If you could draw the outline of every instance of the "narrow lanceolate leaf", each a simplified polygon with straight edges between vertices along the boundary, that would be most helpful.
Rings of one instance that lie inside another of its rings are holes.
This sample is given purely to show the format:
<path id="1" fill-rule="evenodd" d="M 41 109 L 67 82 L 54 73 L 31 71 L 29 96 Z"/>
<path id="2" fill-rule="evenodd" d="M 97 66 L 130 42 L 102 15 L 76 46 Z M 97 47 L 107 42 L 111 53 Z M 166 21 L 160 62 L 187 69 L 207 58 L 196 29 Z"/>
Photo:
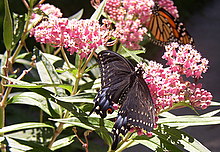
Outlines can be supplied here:
<path id="1" fill-rule="evenodd" d="M 50 125 L 44 123 L 40 123 L 30 122 L 28 123 L 24 123 L 16 124 L 4 127 L 0 129 L 0 134 L 8 133 L 9 132 L 21 130 L 25 129 L 38 128 L 45 127 L 54 129 L 54 127 Z"/>
<path id="2" fill-rule="evenodd" d="M 1 77 L 11 82 L 13 82 L 13 84 L 3 85 L 6 86 L 10 87 L 23 88 L 36 88 L 51 87 L 58 87 L 68 90 L 70 92 L 72 91 L 72 87 L 71 85 L 63 84 L 55 84 L 39 83 L 31 83 L 20 80 L 7 77 L 6 77 L 2 75 L 0 75 L 0 77 Z"/>
<path id="3" fill-rule="evenodd" d="M 3 75 L 4 75 L 4 68 L 1 68 L 5 66 L 7 59 L 7 53 L 9 52 L 5 51 L 1 58 L 0 69 L 0 74 Z"/>
<path id="4" fill-rule="evenodd" d="M 24 104 L 38 107 L 46 113 L 52 117 L 55 118 L 59 117 L 61 115 L 60 111 L 61 107 L 54 102 L 44 96 L 34 92 L 23 92 L 23 93 L 16 95 L 9 99 L 8 104 L 14 103 L 19 104 Z"/>
<path id="5" fill-rule="evenodd" d="M 13 13 L 14 28 L 13 43 L 12 42 L 13 47 L 15 46 L 20 39 L 24 29 L 25 21 L 25 16 L 23 15 L 21 15 Z"/>
<path id="6" fill-rule="evenodd" d="M 5 16 L 4 15 L 3 28 L 3 38 L 6 49 L 9 50 L 11 49 L 13 40 L 13 25 L 10 11 L 9 7 L 8 0 L 4 0 Z"/>
<path id="7" fill-rule="evenodd" d="M 5 141 L 2 143 L 5 144 L 7 148 L 10 148 L 10 151 L 13 152 L 24 152 L 28 151 L 35 152 L 53 152 L 50 149 L 45 146 L 43 146 L 32 141 L 27 141 L 13 138 L 5 137 Z"/>
<path id="8" fill-rule="evenodd" d="M 220 103 L 218 102 L 216 102 L 212 101 L 210 106 L 220 106 Z"/>
<path id="9" fill-rule="evenodd" d="M 76 135 L 73 135 L 66 137 L 58 140 L 54 142 L 51 148 L 52 151 L 53 149 L 53 151 L 61 148 L 69 145 L 75 140 L 73 140 L 75 136 L 76 138 Z"/>
<path id="10" fill-rule="evenodd" d="M 166 151 L 166 150 L 168 151 L 172 149 L 172 151 L 179 152 L 180 152 L 182 151 L 173 144 L 168 141 L 164 140 L 165 139 L 158 137 L 160 136 L 155 136 L 151 138 L 148 137 L 144 135 L 145 136 L 138 136 L 135 138 L 134 139 L 133 144 L 132 142 L 131 146 L 134 146 L 138 144 L 141 144 L 149 148 L 154 151 Z"/>
<path id="11" fill-rule="evenodd" d="M 158 120 L 158 124 L 163 124 L 173 127 L 191 126 L 207 125 L 220 124 L 220 117 L 216 116 L 210 117 L 206 117 L 189 115 L 187 116 L 180 116 L 165 118 L 161 118 Z"/>
<path id="12" fill-rule="evenodd" d="M 94 101 L 93 103 L 94 98 L 95 97 L 89 94 L 80 94 L 78 95 L 73 96 L 61 97 L 53 97 L 56 99 L 60 101 L 74 103 L 92 103 L 93 105 Z"/>
<path id="13" fill-rule="evenodd" d="M 190 136 L 186 133 L 182 131 L 172 127 L 169 127 L 165 125 L 159 125 L 157 130 L 154 131 L 155 135 L 156 134 L 160 141 L 159 140 L 161 146 L 163 146 L 162 148 L 168 151 L 175 151 L 177 150 L 173 150 L 172 145 L 176 146 L 178 149 L 183 150 L 183 149 L 191 152 L 210 152 L 210 150 L 209 150 L 198 141 L 194 138 Z"/>
<path id="14" fill-rule="evenodd" d="M 219 109 L 212 111 L 202 115 L 199 117 L 211 117 L 215 115 L 220 112 L 220 109 Z"/>
<path id="15" fill-rule="evenodd" d="M 103 0 L 99 6 L 91 17 L 90 19 L 95 20 L 99 20 L 101 16 L 104 11 L 104 6 L 105 8 L 106 2 L 108 0 Z"/>
<path id="16" fill-rule="evenodd" d="M 37 70 L 41 79 L 42 82 L 52 84 L 62 84 L 61 80 L 60 80 L 56 71 L 54 67 L 44 55 L 44 53 L 40 53 L 42 52 L 36 50 L 37 61 L 36 64 Z M 55 87 L 47 87 L 48 90 L 56 94 L 57 95 L 61 96 L 65 96 L 66 94 L 64 89 Z"/>
<path id="17" fill-rule="evenodd" d="M 72 124 L 72 126 L 75 126 L 83 128 L 90 130 L 95 130 L 99 131 L 108 130 L 106 131 L 111 132 L 112 128 L 114 124 L 112 121 L 108 120 L 104 120 L 100 118 L 90 117 L 70 117 L 72 118 L 60 119 L 49 119 L 51 120 L 59 122 L 62 122 L 68 124 Z"/>
<path id="18" fill-rule="evenodd" d="M 68 18 L 69 20 L 76 19 L 78 20 L 81 19 L 82 15 L 83 15 L 83 11 L 84 11 L 82 8 L 81 10 L 77 12 L 77 13 L 73 15 Z"/>
<path id="19" fill-rule="evenodd" d="M 133 59 L 138 63 L 140 63 L 142 60 L 142 58 L 138 56 L 134 53 L 123 46 L 123 48 L 130 57 L 131 55 L 132 60 Z"/>

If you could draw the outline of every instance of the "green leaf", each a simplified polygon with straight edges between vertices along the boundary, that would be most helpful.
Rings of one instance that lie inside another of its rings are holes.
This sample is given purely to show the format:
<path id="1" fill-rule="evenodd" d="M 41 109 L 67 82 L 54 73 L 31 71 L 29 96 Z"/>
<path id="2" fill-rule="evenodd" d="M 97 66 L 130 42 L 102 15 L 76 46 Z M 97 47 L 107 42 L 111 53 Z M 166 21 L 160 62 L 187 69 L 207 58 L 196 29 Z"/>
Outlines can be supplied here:
<path id="1" fill-rule="evenodd" d="M 51 120 L 64 123 L 73 124 L 71 125 L 83 128 L 90 130 L 99 130 L 97 131 L 105 130 L 105 127 L 110 133 L 114 124 L 112 121 L 94 117 L 70 117 L 72 118 L 60 119 L 49 119 Z"/>
<path id="2" fill-rule="evenodd" d="M 42 145 L 37 144 L 34 142 L 30 141 L 26 141 L 12 138 L 6 137 L 4 142 L 3 143 L 7 145 L 6 147 L 11 149 L 9 150 L 13 152 L 24 151 L 39 152 L 52 152 L 49 148 L 41 146 Z"/>
<path id="3" fill-rule="evenodd" d="M 91 17 L 90 19 L 95 20 L 99 20 L 101 16 L 104 11 L 104 6 L 105 8 L 106 2 L 108 0 L 103 0 L 99 6 Z"/>
<path id="4" fill-rule="evenodd" d="M 28 0 L 28 1 L 30 5 L 31 10 L 37 2 L 39 0 Z"/>
<path id="5" fill-rule="evenodd" d="M 45 128 L 34 128 L 22 130 L 17 131 L 13 132 L 15 131 L 5 134 L 6 137 L 11 137 L 11 138 L 23 140 L 28 141 L 34 141 L 39 144 L 43 145 L 47 145 L 51 140 L 51 136 L 52 137 L 54 133 L 54 129 L 48 128 L 47 128 L 43 127 Z"/>
<path id="6" fill-rule="evenodd" d="M 24 15 L 20 15 L 15 13 L 13 13 L 14 26 L 14 30 L 13 43 L 12 42 L 13 47 L 17 44 L 21 37 L 23 33 L 25 22 L 25 17 Z"/>
<path id="7" fill-rule="evenodd" d="M 202 115 L 199 117 L 211 117 L 215 115 L 220 112 L 220 109 L 219 109 L 212 111 Z"/>
<path id="8" fill-rule="evenodd" d="M 101 78 L 99 78 L 95 80 L 93 85 L 92 89 L 97 89 L 101 88 Z"/>
<path id="9" fill-rule="evenodd" d="M 131 56 L 132 60 L 133 59 L 138 63 L 140 63 L 142 60 L 142 58 L 138 56 L 133 52 L 129 50 L 123 46 L 122 45 L 123 49 L 127 52 L 126 53 L 130 54 L 128 55 Z"/>
<path id="10" fill-rule="evenodd" d="M 13 40 L 13 25 L 10 11 L 9 7 L 8 0 L 4 0 L 5 16 L 4 15 L 3 28 L 3 38 L 6 49 L 9 50 L 11 49 Z"/>
<path id="11" fill-rule="evenodd" d="M 56 104 L 56 103 L 52 101 L 48 98 L 48 100 L 46 97 L 34 92 L 24 92 L 20 94 L 14 96 L 9 99 L 8 104 L 13 103 L 20 104 L 24 104 L 33 106 L 37 106 L 38 107 L 42 110 L 49 115 L 54 118 L 59 118 L 61 114 L 60 113 L 60 106 Z"/>
<path id="12" fill-rule="evenodd" d="M 3 85 L 6 86 L 10 87 L 23 88 L 36 88 L 51 87 L 58 87 L 68 90 L 70 93 L 72 90 L 73 85 L 72 87 L 72 85 L 62 84 L 55 84 L 39 83 L 31 83 L 20 80 L 7 77 L 6 77 L 2 75 L 0 75 L 3 78 L 9 81 L 14 83 L 15 84 Z"/>
<path id="13" fill-rule="evenodd" d="M 104 141 L 107 145 L 111 146 L 111 145 L 113 141 L 108 131 L 96 131 L 96 132 Z"/>
<path id="14" fill-rule="evenodd" d="M 220 117 L 215 116 L 211 117 L 206 117 L 190 115 L 186 115 L 188 116 L 180 116 L 165 118 L 161 118 L 158 120 L 158 124 L 163 124 L 173 127 L 190 126 L 194 126 L 207 125 L 220 124 Z"/>
<path id="15" fill-rule="evenodd" d="M 84 71 L 87 72 L 91 71 L 91 73 L 95 76 L 93 77 L 98 78 L 100 75 L 99 66 L 98 68 L 97 62 L 93 57 L 88 64 L 88 66 L 89 68 Z"/>
<path id="16" fill-rule="evenodd" d="M 220 106 L 220 103 L 218 102 L 216 102 L 212 101 L 210 106 Z"/>
<path id="17" fill-rule="evenodd" d="M 93 94 L 83 93 L 81 94 L 79 94 L 74 96 L 60 97 L 56 97 L 54 98 L 60 101 L 74 103 L 92 103 L 93 105 L 94 96 Z"/>
<path id="18" fill-rule="evenodd" d="M 79 85 L 79 89 L 81 93 L 82 91 L 91 89 L 93 87 L 94 81 L 89 81 L 91 82 L 87 82 L 81 85 Z"/>
<path id="19" fill-rule="evenodd" d="M 83 15 L 83 11 L 85 10 L 82 9 L 75 14 L 67 18 L 70 20 L 74 19 L 78 19 L 77 20 L 81 19 L 82 15 Z"/>
<path id="20" fill-rule="evenodd" d="M 57 62 L 63 61 L 63 59 L 57 56 L 51 54 L 45 53 L 43 53 L 44 57 L 49 61 L 51 65 L 53 65 Z M 62 67 L 65 68 L 67 69 L 69 67 L 65 66 L 67 67 Z M 72 64 L 71 67 L 73 66 Z"/>
<path id="21" fill-rule="evenodd" d="M 61 148 L 69 145 L 75 140 L 72 139 L 76 137 L 76 135 L 72 135 L 67 137 L 66 137 L 58 140 L 54 142 L 51 148 L 52 151 L 53 149 L 53 151 Z"/>
<path id="22" fill-rule="evenodd" d="M 168 141 L 163 139 L 164 138 L 160 138 L 160 136 L 155 136 L 151 138 L 150 138 L 146 136 L 136 136 L 138 137 L 134 138 L 134 141 L 131 146 L 138 145 L 136 144 L 141 144 L 149 148 L 154 151 L 165 151 L 167 150 L 168 152 L 170 148 L 173 151 L 177 152 L 181 152 L 181 150 L 177 148 L 174 144 L 169 143 Z"/>
<path id="23" fill-rule="evenodd" d="M 169 112 L 164 112 L 160 114 L 160 116 L 169 118 L 170 117 L 177 117 L 175 115 Z"/>
<path id="24" fill-rule="evenodd" d="M 37 60 L 36 66 L 40 77 L 42 82 L 52 84 L 62 84 L 61 80 L 60 80 L 58 75 L 54 67 L 44 55 L 44 53 L 42 53 L 39 51 L 34 51 L 36 52 Z M 65 90 L 61 88 L 53 87 L 48 87 L 47 89 L 52 92 L 60 96 L 66 96 Z"/>
<path id="25" fill-rule="evenodd" d="M 86 73 L 92 70 L 93 69 L 98 67 L 98 64 L 96 63 L 92 65 L 90 66 L 91 65 L 87 65 L 89 66 L 84 72 Z"/>
<path id="26" fill-rule="evenodd" d="M 4 74 L 4 68 L 3 67 L 5 66 L 7 59 L 7 53 L 9 52 L 5 51 L 4 54 L 1 59 L 1 63 L 0 66 L 1 64 L 0 71 L 1 73 L 0 74 Z"/>
<path id="27" fill-rule="evenodd" d="M 173 145 L 177 147 L 179 150 L 184 149 L 191 152 L 210 152 L 209 150 L 198 141 L 184 132 L 180 130 L 176 129 L 172 127 L 169 127 L 165 125 L 159 125 L 158 129 L 153 132 L 158 136 L 159 140 L 160 138 L 160 144 L 165 147 L 161 147 L 164 151 L 164 149 L 170 151 L 175 151 L 177 150 L 173 150 Z"/>
<path id="28" fill-rule="evenodd" d="M 50 125 L 43 123 L 27 122 L 29 123 L 24 123 L 16 124 L 4 127 L 0 129 L 0 134 L 8 133 L 9 132 L 21 130 L 25 129 L 36 128 L 45 127 L 54 129 L 54 127 Z"/>

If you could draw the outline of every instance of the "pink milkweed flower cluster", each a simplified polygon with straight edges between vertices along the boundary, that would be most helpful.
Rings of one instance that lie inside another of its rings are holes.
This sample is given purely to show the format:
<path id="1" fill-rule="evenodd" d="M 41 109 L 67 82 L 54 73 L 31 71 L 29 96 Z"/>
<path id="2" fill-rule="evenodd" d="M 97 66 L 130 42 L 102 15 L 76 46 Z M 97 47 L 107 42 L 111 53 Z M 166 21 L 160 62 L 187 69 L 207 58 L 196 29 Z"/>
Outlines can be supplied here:
<path id="1" fill-rule="evenodd" d="M 171 0 L 155 0 L 155 2 L 157 2 L 160 7 L 162 7 L 172 15 L 176 18 L 179 18 L 179 16 L 177 8 L 174 4 L 175 3 Z"/>
<path id="2" fill-rule="evenodd" d="M 187 74 L 187 72 L 183 72 L 184 70 L 187 71 L 187 69 L 180 68 L 180 64 L 168 64 L 172 66 L 164 68 L 162 64 L 154 62 L 155 61 L 150 61 L 148 65 L 144 64 L 141 65 L 144 69 L 146 73 L 144 75 L 145 80 L 148 85 L 153 99 L 155 103 L 156 113 L 158 114 L 165 109 L 172 108 L 174 104 L 179 103 L 186 103 L 196 108 L 204 109 L 208 107 L 211 103 L 212 97 L 211 93 L 202 88 L 202 84 L 198 84 L 188 81 L 184 80 L 183 76 Z M 186 58 L 194 54 L 196 50 L 193 49 L 186 45 L 179 46 L 179 50 L 177 47 L 176 48 L 177 44 L 173 43 L 166 47 L 166 51 L 164 55 L 169 54 L 171 48 L 175 46 L 175 53 L 177 54 L 184 50 L 188 50 L 182 54 L 181 58 Z M 194 74 L 193 70 L 197 71 L 201 64 L 195 64 L 193 60 L 190 60 L 194 68 L 190 69 Z M 204 73 L 204 68 L 200 68 L 201 72 L 199 73 Z M 164 58 L 167 59 L 169 63 L 169 58 Z M 203 59 L 199 56 L 200 60 Z M 205 69 L 207 70 L 207 64 Z M 181 64 L 181 66 L 183 65 L 185 64 Z M 193 74 L 189 76 L 193 76 Z"/>
<path id="3" fill-rule="evenodd" d="M 187 76 L 185 77 L 192 77 L 198 79 L 202 77 L 201 74 L 206 72 L 208 68 L 208 61 L 206 58 L 202 58 L 201 54 L 196 50 L 191 47 L 193 46 L 186 44 L 188 45 L 180 45 L 177 43 L 170 43 L 172 44 L 168 45 L 165 47 L 166 51 L 162 57 L 164 59 L 168 61 L 167 64 L 168 65 L 169 65 L 172 70 L 172 71 L 176 71 L 180 74 L 183 74 Z"/>
<path id="4" fill-rule="evenodd" d="M 42 4 L 38 5 L 38 6 L 34 8 L 34 12 L 38 12 L 39 13 L 34 13 L 32 14 L 30 22 L 33 24 L 37 24 L 42 18 L 43 20 L 43 16 L 54 17 L 62 17 L 63 14 L 62 14 L 60 9 L 55 7 L 54 5 L 48 4 Z M 40 12 L 41 11 L 43 12 Z M 43 13 L 45 14 L 42 14 Z"/>
<path id="5" fill-rule="evenodd" d="M 144 26 L 147 25 L 150 20 L 151 15 L 152 13 L 152 9 L 155 4 L 153 0 L 108 0 L 105 7 L 105 11 L 109 16 L 115 23 L 116 30 L 118 33 L 117 37 L 120 41 L 123 44 L 128 48 L 133 50 L 137 49 L 141 49 L 139 43 L 143 40 L 144 34 L 145 36 L 147 32 L 147 28 Z M 178 12 L 174 3 L 170 0 L 157 0 L 158 4 L 176 17 L 178 16 Z"/>
<path id="6" fill-rule="evenodd" d="M 134 0 L 122 0 L 124 1 L 118 0 L 108 0 L 105 7 L 105 11 L 109 16 L 115 23 L 116 30 L 117 34 L 117 37 L 120 41 L 123 44 L 129 49 L 140 49 L 139 43 L 143 40 L 143 36 L 147 33 L 147 28 L 142 25 L 144 25 L 143 23 L 147 22 L 151 13 L 151 8 L 154 4 L 152 0 L 147 0 L 149 1 L 143 0 L 136 1 Z"/>
<path id="7" fill-rule="evenodd" d="M 114 32 L 110 29 L 109 25 L 111 24 L 107 20 L 103 20 L 103 25 L 100 25 L 98 21 L 96 20 L 75 20 L 77 19 L 68 20 L 67 18 L 63 18 L 51 15 L 47 19 L 40 22 L 41 23 L 31 30 L 30 35 L 35 37 L 36 41 L 41 43 L 50 44 L 55 47 L 63 47 L 67 49 L 72 54 L 75 52 L 79 53 L 79 54 L 81 58 L 85 58 L 89 55 L 91 51 L 95 50 L 98 46 L 105 45 L 110 38 L 113 34 Z M 45 8 L 49 8 L 51 7 L 47 7 Z"/>

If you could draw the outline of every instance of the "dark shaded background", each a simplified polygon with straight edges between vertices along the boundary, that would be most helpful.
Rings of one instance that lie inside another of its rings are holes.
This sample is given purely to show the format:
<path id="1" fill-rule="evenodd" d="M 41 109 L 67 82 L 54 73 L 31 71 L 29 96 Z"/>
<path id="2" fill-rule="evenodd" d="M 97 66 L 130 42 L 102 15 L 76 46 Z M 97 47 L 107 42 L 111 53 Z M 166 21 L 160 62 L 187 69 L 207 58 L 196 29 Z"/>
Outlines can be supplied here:
<path id="1" fill-rule="evenodd" d="M 210 62 L 210 67 L 207 73 L 203 75 L 204 79 L 200 81 L 203 83 L 203 87 L 212 93 L 215 101 L 220 101 L 220 78 L 219 80 L 220 68 L 219 69 L 220 61 L 219 59 L 220 55 L 220 51 L 218 50 L 220 45 L 220 27 L 219 29 L 220 21 L 220 1 L 216 0 L 179 0 L 175 0 L 175 4 L 177 5 L 181 18 L 181 20 L 185 22 L 189 32 L 193 37 L 195 41 L 196 48 L 202 53 L 202 56 L 208 58 Z M 188 133 L 197 139 L 203 144 L 208 147 L 211 151 L 216 152 L 220 151 L 220 125 L 216 125 L 212 126 L 191 127 L 183 129 Z M 89 18 L 95 10 L 91 6 L 89 0 L 49 0 L 45 2 L 47 2 L 56 6 L 61 9 L 65 17 L 71 16 L 83 8 L 84 12 L 83 18 Z M 33 120 L 33 116 L 35 117 L 36 114 L 32 114 L 29 119 L 26 115 L 22 114 L 24 107 L 16 105 L 16 109 L 11 105 L 7 107 L 7 111 L 14 111 L 8 113 L 14 116 L 13 117 L 7 116 L 7 122 L 17 122 L 27 120 Z M 153 46 L 147 46 L 148 53 L 146 55 L 151 58 L 160 62 L 160 58 L 163 53 L 163 49 Z M 20 14 L 24 14 L 26 10 L 21 1 L 19 0 L 9 0 L 10 7 L 13 12 Z M 3 5 L 3 0 L 0 0 L 0 52 L 4 53 L 4 47 L 2 39 L 2 21 L 4 12 Z M 194 114 L 194 112 L 186 108 L 184 109 L 171 111 L 177 115 L 188 114 Z M 140 151 L 150 151 L 142 146 L 136 147 L 126 150 L 127 152 Z M 31 113 L 36 108 L 30 107 L 25 107 L 26 113 Z M 207 112 L 212 110 L 216 108 L 207 108 L 209 109 L 199 112 L 202 113 Z M 103 143 L 99 140 L 94 142 L 100 145 Z M 14 117 L 15 113 L 17 113 L 19 117 Z M 105 149 L 101 150 L 100 151 L 105 151 Z M 63 151 L 68 151 L 67 149 Z"/>

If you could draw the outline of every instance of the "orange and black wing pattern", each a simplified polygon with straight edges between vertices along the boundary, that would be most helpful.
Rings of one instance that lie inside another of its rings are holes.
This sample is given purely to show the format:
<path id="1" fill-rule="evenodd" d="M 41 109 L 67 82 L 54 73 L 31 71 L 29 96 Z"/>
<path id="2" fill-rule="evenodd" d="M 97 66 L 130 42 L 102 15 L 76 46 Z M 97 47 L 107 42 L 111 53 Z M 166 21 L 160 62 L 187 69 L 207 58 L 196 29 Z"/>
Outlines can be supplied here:
<path id="1" fill-rule="evenodd" d="M 156 4 L 152 9 L 152 13 L 149 24 L 148 23 L 148 28 L 150 31 L 153 37 L 149 39 L 154 43 L 158 45 L 163 46 L 171 42 L 177 42 L 181 44 L 192 44 L 192 46 L 194 42 L 193 39 L 187 31 L 183 23 L 178 21 L 178 19 L 174 17 L 167 11 L 161 7 L 160 7 Z"/>

